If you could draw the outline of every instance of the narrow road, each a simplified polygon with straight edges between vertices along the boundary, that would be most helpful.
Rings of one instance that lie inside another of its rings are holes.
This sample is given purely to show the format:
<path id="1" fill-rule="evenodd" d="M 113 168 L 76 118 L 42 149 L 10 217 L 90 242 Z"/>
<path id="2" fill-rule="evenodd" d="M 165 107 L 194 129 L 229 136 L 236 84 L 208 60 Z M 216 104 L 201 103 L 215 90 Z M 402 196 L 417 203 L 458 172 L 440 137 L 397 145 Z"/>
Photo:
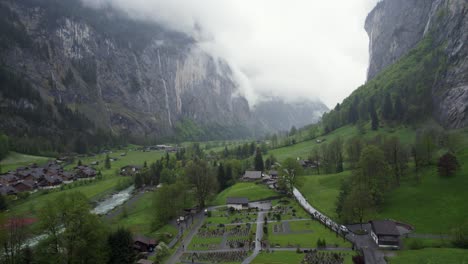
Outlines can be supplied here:
<path id="1" fill-rule="evenodd" d="M 180 262 L 180 257 L 184 254 L 185 250 L 189 245 L 193 238 L 197 233 L 200 228 L 203 224 L 206 216 L 205 216 L 203 210 L 193 217 L 195 217 L 195 223 L 190 230 L 188 234 L 184 237 L 176 251 L 166 262 L 168 264 L 175 264 Z"/>
<path id="2" fill-rule="evenodd" d="M 262 244 L 261 243 L 263 236 L 263 227 L 264 223 L 263 221 L 265 213 L 266 212 L 259 212 L 258 214 L 257 221 L 257 225 L 255 243 L 255 248 L 252 254 L 241 263 L 244 264 L 248 264 L 252 262 L 259 253 L 262 248 Z"/>
<path id="3" fill-rule="evenodd" d="M 355 235 L 352 233 L 346 234 L 346 239 L 347 239 L 357 246 L 356 247 L 363 250 L 366 263 L 371 264 L 386 264 L 383 251 L 379 250 L 377 246 L 370 236 L 369 234 L 365 235 Z M 297 188 L 294 188 L 293 193 L 297 200 L 303 208 L 313 216 L 321 218 L 325 223 L 329 226 L 335 227 L 335 229 L 331 228 L 332 230 L 339 233 L 339 225 L 329 218 L 320 212 L 307 202 L 307 201 Z"/>

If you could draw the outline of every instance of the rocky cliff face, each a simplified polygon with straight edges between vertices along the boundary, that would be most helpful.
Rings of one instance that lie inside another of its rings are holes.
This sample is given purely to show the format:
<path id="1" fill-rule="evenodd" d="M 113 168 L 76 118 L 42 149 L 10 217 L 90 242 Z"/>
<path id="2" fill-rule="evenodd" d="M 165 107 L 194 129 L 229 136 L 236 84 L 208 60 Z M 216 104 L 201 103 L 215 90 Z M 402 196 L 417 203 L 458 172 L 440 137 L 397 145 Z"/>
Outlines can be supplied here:
<path id="1" fill-rule="evenodd" d="M 328 111 L 327 106 L 320 102 L 316 101 L 308 101 L 308 100 L 293 102 L 286 102 L 278 98 L 274 98 L 270 100 L 261 102 L 254 106 L 253 111 L 254 116 L 257 118 L 259 123 L 269 131 L 289 131 L 294 126 L 298 128 L 318 122 L 324 112 Z"/>
<path id="2" fill-rule="evenodd" d="M 0 0 L 1 9 L 8 10 L 10 25 L 26 44 L 21 43 L 15 39 L 9 40 L 5 48 L 1 49 L 2 64 L 19 75 L 25 76 L 46 100 L 57 100 L 82 113 L 102 127 L 119 133 L 123 132 L 136 137 L 170 136 L 187 118 L 200 126 L 243 127 L 243 133 L 249 133 L 247 127 L 251 125 L 252 121 L 248 103 L 244 98 L 237 96 L 237 85 L 228 66 L 224 61 L 214 58 L 199 48 L 194 40 L 183 34 L 167 30 L 157 25 L 129 20 L 114 10 L 92 10 L 82 6 L 78 0 L 49 1 L 45 0 L 33 1 Z"/>
<path id="3" fill-rule="evenodd" d="M 369 48 L 370 58 L 368 74 L 368 79 L 372 79 L 387 66 L 392 64 L 411 50 L 426 36 L 431 37 L 435 47 L 441 47 L 446 54 L 448 64 L 442 78 L 437 81 L 432 88 L 434 108 L 434 117 L 447 127 L 457 128 L 468 126 L 468 49 L 467 45 L 468 39 L 468 4 L 466 0 L 384 0 L 379 2 L 366 19 L 365 28 L 368 33 L 370 40 Z"/>

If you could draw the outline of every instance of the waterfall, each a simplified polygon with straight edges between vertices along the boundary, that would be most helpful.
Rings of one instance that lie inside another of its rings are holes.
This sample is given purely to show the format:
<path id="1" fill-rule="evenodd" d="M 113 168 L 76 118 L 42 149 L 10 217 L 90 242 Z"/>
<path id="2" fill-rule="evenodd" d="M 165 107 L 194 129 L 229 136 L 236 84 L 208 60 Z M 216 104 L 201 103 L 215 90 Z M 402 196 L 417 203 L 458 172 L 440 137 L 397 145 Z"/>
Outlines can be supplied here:
<path id="1" fill-rule="evenodd" d="M 172 128 L 171 114 L 169 106 L 169 98 L 168 96 L 166 83 L 164 79 L 162 77 L 161 80 L 162 80 L 165 92 L 165 97 L 166 107 L 168 115 L 169 124 Z"/>

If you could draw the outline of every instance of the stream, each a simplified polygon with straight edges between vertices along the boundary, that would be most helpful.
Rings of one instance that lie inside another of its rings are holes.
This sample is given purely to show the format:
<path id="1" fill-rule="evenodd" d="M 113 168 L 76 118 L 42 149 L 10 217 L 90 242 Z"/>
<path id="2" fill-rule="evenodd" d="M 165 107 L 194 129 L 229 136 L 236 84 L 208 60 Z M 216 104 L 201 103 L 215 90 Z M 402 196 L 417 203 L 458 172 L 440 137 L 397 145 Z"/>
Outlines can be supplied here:
<path id="1" fill-rule="evenodd" d="M 94 214 L 101 215 L 106 214 L 116 208 L 122 205 L 131 198 L 133 190 L 135 189 L 133 185 L 119 192 L 114 194 L 107 198 L 99 202 L 95 208 L 90 211 Z M 34 247 L 41 241 L 46 238 L 47 238 L 47 234 L 43 234 L 36 236 L 29 239 L 24 243 L 24 246 Z M 64 231 L 64 228 L 60 229 L 60 233 Z"/>

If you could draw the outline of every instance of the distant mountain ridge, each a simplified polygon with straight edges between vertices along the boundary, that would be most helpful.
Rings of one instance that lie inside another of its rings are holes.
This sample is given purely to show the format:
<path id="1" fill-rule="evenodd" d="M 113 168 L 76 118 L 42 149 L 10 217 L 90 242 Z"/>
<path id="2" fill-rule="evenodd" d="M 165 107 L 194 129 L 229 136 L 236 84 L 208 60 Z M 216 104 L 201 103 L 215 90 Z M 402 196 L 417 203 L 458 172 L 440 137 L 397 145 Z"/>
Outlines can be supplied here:
<path id="1" fill-rule="evenodd" d="M 271 99 L 257 103 L 253 108 L 253 114 L 255 117 L 267 131 L 289 131 L 294 126 L 298 128 L 318 122 L 324 112 L 328 111 L 328 107 L 320 101 L 302 100 L 288 102 L 278 98 L 271 98 Z"/>

